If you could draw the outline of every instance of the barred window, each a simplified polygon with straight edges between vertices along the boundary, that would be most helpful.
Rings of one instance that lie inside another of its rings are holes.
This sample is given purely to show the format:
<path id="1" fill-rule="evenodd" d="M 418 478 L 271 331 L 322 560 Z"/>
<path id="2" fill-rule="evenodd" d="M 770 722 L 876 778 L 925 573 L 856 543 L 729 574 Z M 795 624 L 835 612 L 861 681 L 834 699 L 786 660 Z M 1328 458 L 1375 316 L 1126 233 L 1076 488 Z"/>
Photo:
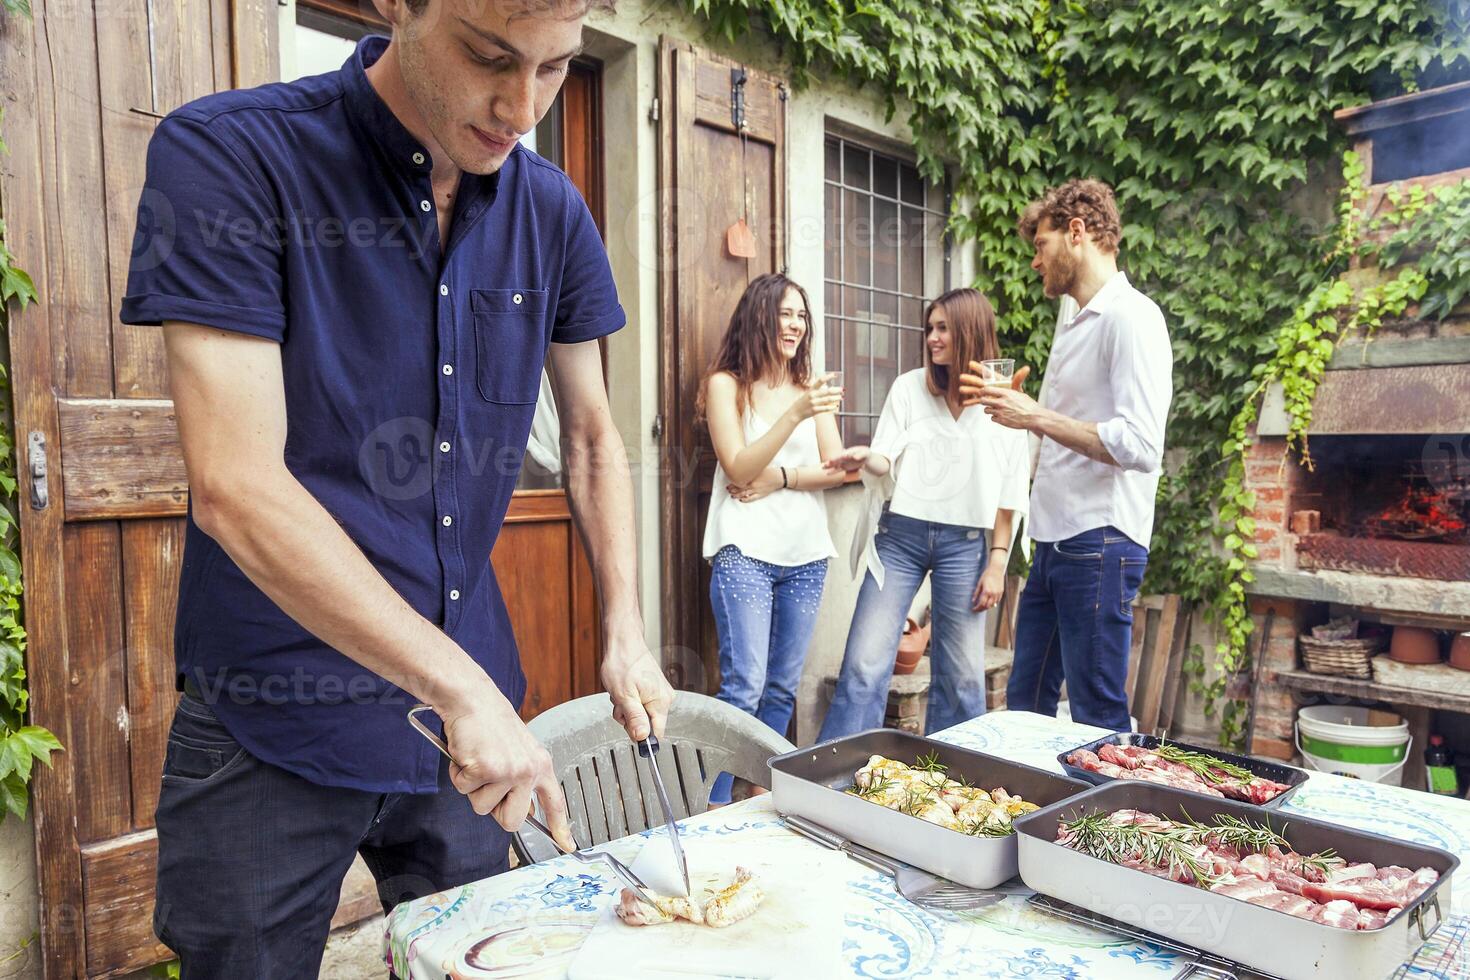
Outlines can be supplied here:
<path id="1" fill-rule="evenodd" d="M 923 310 L 926 302 L 947 289 L 947 188 L 924 181 L 914 163 L 829 133 L 825 146 L 825 362 L 828 370 L 842 370 L 846 394 L 839 418 L 844 442 L 849 445 L 869 443 L 890 387 L 900 374 L 923 365 Z"/>

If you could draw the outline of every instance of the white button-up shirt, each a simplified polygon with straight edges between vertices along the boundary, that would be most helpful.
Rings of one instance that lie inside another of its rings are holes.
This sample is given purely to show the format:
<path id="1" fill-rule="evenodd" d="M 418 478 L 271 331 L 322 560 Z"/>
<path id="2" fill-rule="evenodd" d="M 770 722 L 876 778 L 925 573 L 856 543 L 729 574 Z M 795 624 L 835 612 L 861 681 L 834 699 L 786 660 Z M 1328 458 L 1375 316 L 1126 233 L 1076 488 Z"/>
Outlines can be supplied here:
<path id="1" fill-rule="evenodd" d="M 928 391 L 926 367 L 902 374 L 891 387 L 871 442 L 872 450 L 887 457 L 892 463 L 890 473 L 878 479 L 863 471 L 868 492 L 863 517 L 858 520 L 849 554 L 852 571 L 856 577 L 865 565 L 881 588 L 884 577 L 874 538 L 884 498 L 891 498 L 890 511 L 912 519 L 976 529 L 993 529 L 998 509 L 1008 509 L 1023 517 L 1027 503 L 1029 456 L 1025 432 L 996 424 L 980 406 L 967 407 L 955 419 L 944 398 Z M 1009 548 L 1010 540 L 993 544 Z"/>
<path id="2" fill-rule="evenodd" d="M 1100 440 L 1118 465 L 1092 460 L 1050 439 L 1043 439 L 1031 494 L 1029 538 L 1047 543 L 1062 540 L 1109 524 L 1145 548 L 1150 542 L 1164 446 L 1165 425 L 1172 394 L 1172 350 L 1160 307 L 1134 288 L 1121 271 L 1111 278 L 1079 313 L 1059 329 L 1054 339 L 1047 367 L 1044 400 L 1046 407 L 1076 420 L 1097 423 Z"/>

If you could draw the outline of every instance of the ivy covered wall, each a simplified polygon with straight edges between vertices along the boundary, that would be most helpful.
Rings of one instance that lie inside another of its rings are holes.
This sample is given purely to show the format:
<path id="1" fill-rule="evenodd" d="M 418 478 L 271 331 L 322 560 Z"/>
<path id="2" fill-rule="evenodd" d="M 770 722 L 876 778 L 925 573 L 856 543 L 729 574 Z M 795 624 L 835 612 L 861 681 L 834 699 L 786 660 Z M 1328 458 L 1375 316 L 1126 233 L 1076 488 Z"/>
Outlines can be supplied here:
<path id="1" fill-rule="evenodd" d="M 1281 332 L 1322 285 L 1337 277 L 1336 214 L 1302 205 L 1303 193 L 1315 185 L 1319 202 L 1334 196 L 1346 142 L 1331 120 L 1334 109 L 1470 76 L 1470 0 L 933 0 L 682 0 L 715 34 L 734 41 L 755 31 L 779 43 L 797 81 L 831 73 L 882 92 L 893 111 L 909 113 L 920 163 L 933 178 L 949 163 L 959 201 L 952 231 L 978 245 L 979 285 L 997 302 L 1005 343 L 1028 363 L 1043 366 L 1055 312 L 1029 267 L 1030 251 L 1014 232 L 1020 209 L 1050 184 L 1085 174 L 1115 186 L 1125 222 L 1121 264 L 1166 313 L 1175 355 L 1175 397 L 1168 431 L 1169 463 L 1161 486 L 1147 589 L 1180 594 L 1213 610 L 1222 647 L 1205 653 L 1233 669 L 1242 665 L 1249 620 L 1243 614 L 1248 543 L 1223 553 L 1218 545 L 1245 530 L 1217 526 L 1217 500 L 1240 446 L 1230 427 L 1259 388 L 1261 369 L 1280 358 Z M 1426 304 L 1443 303 L 1444 281 L 1426 283 Z"/>

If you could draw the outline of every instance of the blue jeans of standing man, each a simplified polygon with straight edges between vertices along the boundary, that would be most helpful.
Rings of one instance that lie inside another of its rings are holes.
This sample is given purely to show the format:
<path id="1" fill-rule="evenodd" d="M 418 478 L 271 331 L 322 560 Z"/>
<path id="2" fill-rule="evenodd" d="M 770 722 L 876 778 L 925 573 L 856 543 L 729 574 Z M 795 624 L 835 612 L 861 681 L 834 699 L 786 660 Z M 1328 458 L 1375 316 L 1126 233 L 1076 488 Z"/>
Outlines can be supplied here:
<path id="1" fill-rule="evenodd" d="M 784 737 L 790 723 L 805 659 L 821 601 L 828 561 L 824 559 L 791 568 L 749 558 L 733 546 L 725 546 L 713 557 L 710 593 L 719 639 L 721 682 L 717 697 L 752 715 Z M 732 776 L 722 772 L 712 789 L 710 803 L 727 803 L 730 799 Z"/>
<path id="2" fill-rule="evenodd" d="M 882 725 L 898 644 L 909 610 L 926 574 L 931 575 L 931 681 L 925 733 L 941 730 L 983 714 L 986 709 L 984 671 L 984 613 L 972 610 L 973 594 L 988 557 L 989 533 L 983 529 L 936 523 L 885 512 L 877 530 L 876 549 L 884 569 L 884 585 L 880 588 L 870 571 L 863 581 L 850 629 L 835 693 L 818 740 L 840 737 Z"/>
<path id="3" fill-rule="evenodd" d="M 1007 707 L 1055 716 L 1062 682 L 1066 682 L 1072 720 L 1118 731 L 1130 730 L 1126 683 L 1133 618 L 1132 604 L 1138 594 L 1148 560 L 1148 550 L 1109 525 L 1057 542 L 1036 544 L 1035 560 L 1018 605 L 1014 663 L 1007 690 Z"/>

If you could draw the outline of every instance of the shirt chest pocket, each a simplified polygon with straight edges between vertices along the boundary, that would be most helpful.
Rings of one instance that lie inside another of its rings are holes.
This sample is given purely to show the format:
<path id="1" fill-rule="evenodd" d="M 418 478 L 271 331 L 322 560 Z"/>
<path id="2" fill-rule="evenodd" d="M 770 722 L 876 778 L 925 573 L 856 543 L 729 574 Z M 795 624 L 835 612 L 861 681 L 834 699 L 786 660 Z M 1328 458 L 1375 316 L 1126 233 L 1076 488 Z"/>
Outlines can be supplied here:
<path id="1" fill-rule="evenodd" d="M 481 395 L 486 401 L 501 404 L 530 404 L 537 400 L 546 353 L 545 322 L 549 291 L 528 289 L 471 289 L 470 304 L 476 348 L 476 381 Z"/>

